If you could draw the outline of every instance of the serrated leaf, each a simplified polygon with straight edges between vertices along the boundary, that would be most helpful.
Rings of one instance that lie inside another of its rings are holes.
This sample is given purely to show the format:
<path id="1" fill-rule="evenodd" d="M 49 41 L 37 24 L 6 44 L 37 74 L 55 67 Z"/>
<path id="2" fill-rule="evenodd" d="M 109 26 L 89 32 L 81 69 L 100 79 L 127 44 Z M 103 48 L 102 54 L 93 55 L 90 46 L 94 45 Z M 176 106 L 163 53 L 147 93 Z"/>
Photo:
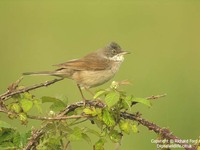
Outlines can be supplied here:
<path id="1" fill-rule="evenodd" d="M 122 138 L 122 134 L 117 131 L 118 130 L 114 130 L 110 132 L 109 135 L 110 139 L 114 142 L 116 143 L 120 142 Z"/>
<path id="2" fill-rule="evenodd" d="M 13 142 L 15 146 L 20 147 L 21 143 L 21 137 L 18 131 L 17 133 L 15 133 L 13 138 Z"/>
<path id="3" fill-rule="evenodd" d="M 0 128 L 11 128 L 11 125 L 5 122 L 0 120 Z"/>
<path id="4" fill-rule="evenodd" d="M 16 132 L 15 133 L 13 137 L 13 144 L 19 148 L 23 148 L 26 143 L 27 145 L 27 142 L 29 139 L 31 135 L 31 130 L 26 133 L 22 133 Z"/>
<path id="5" fill-rule="evenodd" d="M 103 130 L 101 132 L 100 136 L 102 137 L 106 137 L 108 133 L 108 128 L 107 127 L 103 128 Z"/>
<path id="6" fill-rule="evenodd" d="M 13 143 L 11 142 L 3 142 L 2 144 L 1 142 L 0 149 L 3 150 L 8 150 L 16 148 L 15 147 Z"/>
<path id="7" fill-rule="evenodd" d="M 120 120 L 119 126 L 121 130 L 127 134 L 130 134 L 130 130 L 131 124 L 130 126 L 130 121 L 126 120 Z"/>
<path id="8" fill-rule="evenodd" d="M 91 108 L 85 108 L 83 111 L 85 114 L 90 115 L 94 112 L 93 111 Z"/>
<path id="9" fill-rule="evenodd" d="M 102 139 L 100 139 L 96 142 L 94 146 L 94 150 L 104 150 L 104 145 L 106 141 L 107 140 L 100 138 Z"/>
<path id="10" fill-rule="evenodd" d="M 27 121 L 27 115 L 25 113 L 21 113 L 20 112 L 19 117 L 23 124 L 25 124 Z"/>
<path id="11" fill-rule="evenodd" d="M 21 95 L 22 98 L 31 100 L 33 97 L 33 95 L 27 92 L 26 92 L 22 94 Z"/>
<path id="12" fill-rule="evenodd" d="M 96 92 L 94 96 L 92 97 L 95 99 L 106 93 L 106 91 L 105 90 L 101 90 L 97 92 Z"/>
<path id="13" fill-rule="evenodd" d="M 138 133 L 138 129 L 136 125 L 132 125 L 132 130 L 134 133 Z"/>
<path id="14" fill-rule="evenodd" d="M 132 102 L 133 100 L 133 102 L 137 102 L 145 105 L 149 107 L 151 107 L 151 105 L 150 101 L 144 98 L 133 98 Z"/>
<path id="15" fill-rule="evenodd" d="M 14 103 L 12 104 L 10 109 L 15 112 L 17 113 L 21 112 L 21 108 L 19 104 L 18 103 Z"/>
<path id="16" fill-rule="evenodd" d="M 97 115 L 97 112 L 95 108 L 93 107 L 89 108 L 85 108 L 83 111 L 85 114 L 95 116 Z"/>
<path id="17" fill-rule="evenodd" d="M 108 93 L 105 98 L 105 102 L 109 109 L 110 108 L 113 106 L 119 101 L 120 95 L 118 92 L 110 92 L 112 93 Z"/>
<path id="18" fill-rule="evenodd" d="M 122 97 L 121 105 L 122 103 L 122 108 L 128 110 L 126 109 L 131 109 L 132 100 L 132 96 L 126 96 L 125 93 Z"/>
<path id="19" fill-rule="evenodd" d="M 14 132 L 15 132 L 14 129 L 9 128 L 5 128 L 4 130 L 4 127 L 2 131 L 1 129 L 0 136 L 0 143 L 4 143 L 3 142 L 12 140 Z"/>
<path id="20" fill-rule="evenodd" d="M 19 146 L 20 148 L 24 147 L 27 143 L 31 135 L 31 131 L 26 132 L 28 133 L 21 133 L 20 136 L 20 141 Z"/>
<path id="21" fill-rule="evenodd" d="M 33 106 L 33 101 L 27 100 L 29 99 L 22 99 L 20 100 L 21 108 L 22 108 L 24 112 L 28 112 Z"/>
<path id="22" fill-rule="evenodd" d="M 111 127 L 115 125 L 116 123 L 114 118 L 112 114 L 111 116 L 111 113 L 106 109 L 103 110 L 103 114 L 102 118 L 103 116 L 103 121 L 107 126 Z"/>

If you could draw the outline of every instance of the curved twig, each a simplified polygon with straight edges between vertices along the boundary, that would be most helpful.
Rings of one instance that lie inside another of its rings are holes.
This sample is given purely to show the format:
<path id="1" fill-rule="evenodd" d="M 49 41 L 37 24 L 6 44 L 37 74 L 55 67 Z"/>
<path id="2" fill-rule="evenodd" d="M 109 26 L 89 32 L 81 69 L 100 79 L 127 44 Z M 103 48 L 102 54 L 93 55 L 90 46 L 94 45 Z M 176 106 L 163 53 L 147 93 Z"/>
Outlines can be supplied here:
<path id="1" fill-rule="evenodd" d="M 11 96 L 22 93 L 26 92 L 39 88 L 43 87 L 47 87 L 48 86 L 64 79 L 65 78 L 58 78 L 60 79 L 56 79 L 44 82 L 44 83 L 37 84 L 27 87 L 20 89 L 15 89 L 11 88 L 13 90 L 10 90 L 10 87 L 9 85 L 8 91 L 1 95 L 0 96 L 0 100 L 6 100 L 10 98 Z M 17 86 L 17 84 L 16 86 L 14 82 L 12 85 L 12 86 L 15 85 L 15 88 Z"/>

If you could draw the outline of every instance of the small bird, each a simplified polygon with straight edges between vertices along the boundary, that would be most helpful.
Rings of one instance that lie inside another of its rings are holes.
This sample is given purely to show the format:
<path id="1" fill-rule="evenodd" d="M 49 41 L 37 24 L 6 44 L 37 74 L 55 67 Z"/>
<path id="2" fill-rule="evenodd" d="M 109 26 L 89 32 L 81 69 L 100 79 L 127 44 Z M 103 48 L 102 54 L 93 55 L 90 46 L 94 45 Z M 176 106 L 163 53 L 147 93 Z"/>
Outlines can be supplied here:
<path id="1" fill-rule="evenodd" d="M 57 76 L 63 78 L 68 78 L 73 80 L 76 81 L 77 85 L 79 89 L 84 102 L 84 104 L 86 99 L 85 99 L 82 92 L 81 88 L 83 88 L 87 89 L 101 85 L 110 80 L 116 73 L 119 70 L 120 66 L 124 59 L 124 55 L 130 53 L 126 51 L 123 51 L 119 45 L 115 42 L 112 42 L 103 48 L 98 49 L 98 50 L 87 55 L 79 59 L 75 59 L 59 64 L 54 65 L 60 68 L 59 69 L 52 71 L 30 72 L 26 72 L 22 74 L 25 75 L 44 75 Z"/>

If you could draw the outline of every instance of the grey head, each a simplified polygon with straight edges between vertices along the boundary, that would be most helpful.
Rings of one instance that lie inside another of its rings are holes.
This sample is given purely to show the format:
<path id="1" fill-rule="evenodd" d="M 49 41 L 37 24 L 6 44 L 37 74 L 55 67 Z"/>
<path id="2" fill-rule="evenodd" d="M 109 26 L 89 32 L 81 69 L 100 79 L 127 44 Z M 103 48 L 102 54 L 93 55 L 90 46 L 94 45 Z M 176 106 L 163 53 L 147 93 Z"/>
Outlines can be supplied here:
<path id="1" fill-rule="evenodd" d="M 122 50 L 120 46 L 120 45 L 115 42 L 113 42 L 109 43 L 104 49 L 103 52 L 106 57 L 111 58 L 116 55 L 122 52 Z"/>
<path id="2" fill-rule="evenodd" d="M 102 49 L 101 50 L 104 56 L 111 59 L 117 57 L 123 57 L 124 54 L 128 54 L 128 52 L 122 50 L 122 49 L 119 44 L 116 43 L 116 42 L 112 42 L 110 43 L 105 47 Z"/>

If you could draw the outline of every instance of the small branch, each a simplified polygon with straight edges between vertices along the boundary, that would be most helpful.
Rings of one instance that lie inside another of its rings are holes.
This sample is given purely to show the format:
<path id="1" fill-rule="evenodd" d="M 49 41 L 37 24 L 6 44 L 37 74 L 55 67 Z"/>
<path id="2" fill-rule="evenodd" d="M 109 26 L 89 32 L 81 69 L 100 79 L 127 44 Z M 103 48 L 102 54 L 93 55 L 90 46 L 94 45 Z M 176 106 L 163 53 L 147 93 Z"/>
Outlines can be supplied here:
<path id="1" fill-rule="evenodd" d="M 145 98 L 148 100 L 153 100 L 161 98 L 166 96 L 168 94 L 161 94 L 163 95 L 157 95 L 155 96 L 153 95 Z M 131 106 L 136 105 L 134 104 L 138 104 L 138 102 L 132 102 Z"/>
<path id="2" fill-rule="evenodd" d="M 84 102 L 82 101 L 78 102 L 77 102 L 68 106 L 62 111 L 57 115 L 60 116 L 67 115 L 68 113 L 73 111 L 79 107 L 80 107 L 84 106 Z M 104 103 L 97 100 L 85 100 L 86 107 L 87 106 L 92 106 L 100 108 L 103 108 L 107 105 L 105 104 Z"/>
<path id="3" fill-rule="evenodd" d="M 26 146 L 23 150 L 30 150 L 35 148 L 39 142 L 40 138 L 46 133 L 42 130 L 46 127 L 44 127 L 40 129 L 33 132 L 30 139 L 29 140 Z M 54 117 L 56 118 L 62 118 L 64 119 L 68 118 L 69 120 L 70 116 L 65 116 L 69 113 L 80 107 L 84 106 L 84 102 L 82 101 L 78 102 L 77 102 L 66 107 L 65 110 L 64 110 Z M 102 102 L 91 100 L 86 100 L 86 105 L 98 107 L 102 108 L 105 107 L 105 104 Z M 76 117 L 72 116 L 72 117 L 74 120 L 77 116 L 77 118 L 85 118 L 83 117 L 82 117 L 83 115 L 81 117 L 77 115 Z M 92 116 L 84 115 L 86 119 L 87 118 Z M 33 117 L 32 119 L 37 119 Z M 41 120 L 43 120 L 42 117 Z M 29 117 L 31 117 L 30 115 Z M 53 120 L 55 120 L 54 118 Z M 58 120 L 60 119 L 56 119 Z"/>
<path id="4" fill-rule="evenodd" d="M 45 131 L 44 133 L 43 128 L 40 128 L 42 129 L 32 131 L 31 137 L 28 142 L 25 148 L 22 149 L 25 150 L 32 150 L 30 149 L 35 150 L 37 145 L 38 145 L 40 138 L 44 135 Z"/>
<path id="5" fill-rule="evenodd" d="M 161 98 L 166 96 L 168 94 L 161 94 L 163 95 L 158 95 L 154 96 L 154 95 L 151 96 L 146 98 L 146 99 L 151 100 L 153 100 Z"/>
<path id="6" fill-rule="evenodd" d="M 10 87 L 9 85 L 8 91 L 1 95 L 0 96 L 0 100 L 4 100 L 8 99 L 12 96 L 18 94 L 26 92 L 39 88 L 43 87 L 47 87 L 48 86 L 64 79 L 65 78 L 58 78 L 60 79 L 56 79 L 44 82 L 44 83 L 37 84 L 27 87 L 20 89 L 13 89 L 13 87 L 11 91 L 10 89 L 9 91 Z M 11 84 L 16 86 L 15 87 L 15 88 L 17 87 L 15 83 Z"/>
<path id="7" fill-rule="evenodd" d="M 121 118 L 122 117 L 126 119 L 134 120 L 138 122 L 149 129 L 162 136 L 164 139 L 173 140 L 175 143 L 180 145 L 187 150 L 195 150 L 197 149 L 193 146 L 188 144 L 189 143 L 182 143 L 177 141 L 184 141 L 182 140 L 176 136 L 172 134 L 172 132 L 168 129 L 159 127 L 159 126 L 142 118 L 141 117 L 139 114 L 131 114 L 126 112 L 122 112 L 121 114 Z"/>
<path id="8" fill-rule="evenodd" d="M 48 117 L 33 116 L 28 115 L 27 117 L 30 119 L 41 120 L 47 120 L 51 121 L 56 120 L 61 120 L 74 119 L 87 118 L 91 118 L 91 116 L 89 115 L 78 115 L 64 116 L 57 116 L 52 118 Z"/>

